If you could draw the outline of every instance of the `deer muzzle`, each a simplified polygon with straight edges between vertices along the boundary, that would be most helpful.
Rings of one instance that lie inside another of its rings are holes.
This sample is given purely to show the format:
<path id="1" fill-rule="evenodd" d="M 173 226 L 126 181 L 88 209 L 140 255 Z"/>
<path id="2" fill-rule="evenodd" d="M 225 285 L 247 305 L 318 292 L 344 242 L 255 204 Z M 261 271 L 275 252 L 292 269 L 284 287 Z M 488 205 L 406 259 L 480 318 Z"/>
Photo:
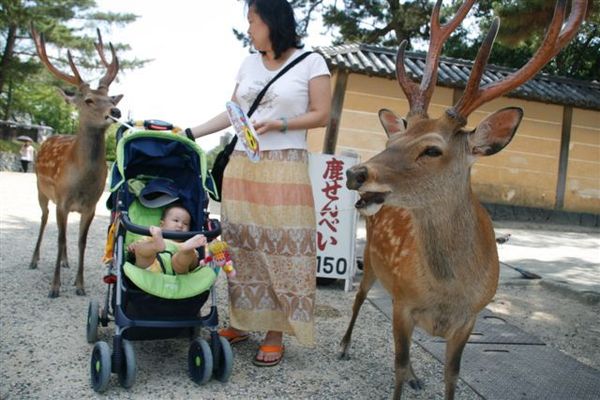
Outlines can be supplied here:
<path id="1" fill-rule="evenodd" d="M 388 188 L 379 187 L 382 185 L 365 185 L 369 177 L 369 173 L 367 167 L 359 165 L 348 169 L 346 173 L 347 177 L 346 185 L 348 189 L 358 191 L 360 196 L 359 200 L 355 203 L 355 207 L 364 215 L 372 215 L 379 211 L 385 202 L 387 195 L 390 193 L 389 190 L 381 190 Z M 371 188 L 368 186 L 374 186 Z"/>
<path id="2" fill-rule="evenodd" d="M 346 174 L 347 178 L 346 185 L 348 189 L 353 190 L 359 190 L 360 188 L 368 178 L 368 171 L 366 167 L 358 165 L 351 168 L 347 170 Z"/>
<path id="3" fill-rule="evenodd" d="M 121 116 L 121 112 L 118 108 L 114 107 L 110 109 L 110 116 L 119 119 Z"/>

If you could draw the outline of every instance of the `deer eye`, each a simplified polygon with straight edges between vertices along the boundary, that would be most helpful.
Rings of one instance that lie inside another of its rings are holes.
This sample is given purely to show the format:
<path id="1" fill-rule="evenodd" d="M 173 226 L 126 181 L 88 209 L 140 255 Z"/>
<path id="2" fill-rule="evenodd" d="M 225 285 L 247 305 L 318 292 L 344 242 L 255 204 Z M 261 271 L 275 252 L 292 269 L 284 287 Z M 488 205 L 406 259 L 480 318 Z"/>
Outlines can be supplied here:
<path id="1" fill-rule="evenodd" d="M 427 156 L 428 157 L 438 157 L 442 155 L 443 154 L 440 148 L 433 146 L 429 146 L 423 150 L 419 157 Z"/>
<path id="2" fill-rule="evenodd" d="M 87 105 L 91 105 L 94 104 L 94 100 L 91 98 L 87 98 L 84 100 Z"/>

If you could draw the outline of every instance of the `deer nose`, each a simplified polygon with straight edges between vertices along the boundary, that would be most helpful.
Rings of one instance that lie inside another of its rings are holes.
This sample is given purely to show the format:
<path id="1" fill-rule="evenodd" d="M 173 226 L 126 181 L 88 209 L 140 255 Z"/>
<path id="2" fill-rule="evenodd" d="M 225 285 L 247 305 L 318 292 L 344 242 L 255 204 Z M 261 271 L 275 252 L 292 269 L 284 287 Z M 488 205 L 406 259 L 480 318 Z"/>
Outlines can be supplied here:
<path id="1" fill-rule="evenodd" d="M 359 189 L 362 185 L 368 178 L 368 169 L 364 166 L 355 166 L 347 170 L 346 174 L 347 176 L 347 180 L 346 184 L 347 188 L 351 190 L 355 190 Z"/>
<path id="2" fill-rule="evenodd" d="M 114 107 L 112 109 L 111 107 L 110 114 L 111 116 L 118 119 L 119 118 L 121 117 L 121 112 L 118 108 Z"/>

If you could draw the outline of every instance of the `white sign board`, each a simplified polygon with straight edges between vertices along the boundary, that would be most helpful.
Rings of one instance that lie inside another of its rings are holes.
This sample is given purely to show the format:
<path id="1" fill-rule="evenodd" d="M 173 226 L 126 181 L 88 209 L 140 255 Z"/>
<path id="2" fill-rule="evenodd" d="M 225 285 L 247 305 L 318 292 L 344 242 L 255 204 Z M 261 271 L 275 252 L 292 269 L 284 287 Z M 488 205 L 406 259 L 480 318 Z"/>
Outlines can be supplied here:
<path id="1" fill-rule="evenodd" d="M 355 271 L 355 249 L 357 212 L 354 205 L 357 200 L 357 193 L 346 188 L 346 170 L 358 163 L 358 157 L 351 157 L 334 155 L 310 153 L 309 167 L 316 213 L 317 231 L 317 277 L 340 279 L 345 279 L 345 290 L 349 291 L 352 287 L 352 282 Z"/>

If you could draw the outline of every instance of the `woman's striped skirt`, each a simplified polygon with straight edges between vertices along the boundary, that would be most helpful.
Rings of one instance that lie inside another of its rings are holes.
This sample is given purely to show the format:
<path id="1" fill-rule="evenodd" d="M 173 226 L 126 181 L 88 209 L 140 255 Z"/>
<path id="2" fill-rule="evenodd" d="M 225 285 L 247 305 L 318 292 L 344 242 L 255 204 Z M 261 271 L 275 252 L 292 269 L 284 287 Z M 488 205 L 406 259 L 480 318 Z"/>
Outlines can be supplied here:
<path id="1" fill-rule="evenodd" d="M 237 276 L 229 280 L 230 314 L 231 325 L 238 329 L 260 331 L 279 331 L 296 336 L 301 345 L 314 346 L 314 311 L 316 276 L 316 224 L 313 198 L 308 169 L 308 151 L 299 149 L 262 151 L 259 163 L 252 163 L 243 152 L 234 151 L 225 171 L 223 185 L 221 214 L 224 240 L 228 243 Z"/>

